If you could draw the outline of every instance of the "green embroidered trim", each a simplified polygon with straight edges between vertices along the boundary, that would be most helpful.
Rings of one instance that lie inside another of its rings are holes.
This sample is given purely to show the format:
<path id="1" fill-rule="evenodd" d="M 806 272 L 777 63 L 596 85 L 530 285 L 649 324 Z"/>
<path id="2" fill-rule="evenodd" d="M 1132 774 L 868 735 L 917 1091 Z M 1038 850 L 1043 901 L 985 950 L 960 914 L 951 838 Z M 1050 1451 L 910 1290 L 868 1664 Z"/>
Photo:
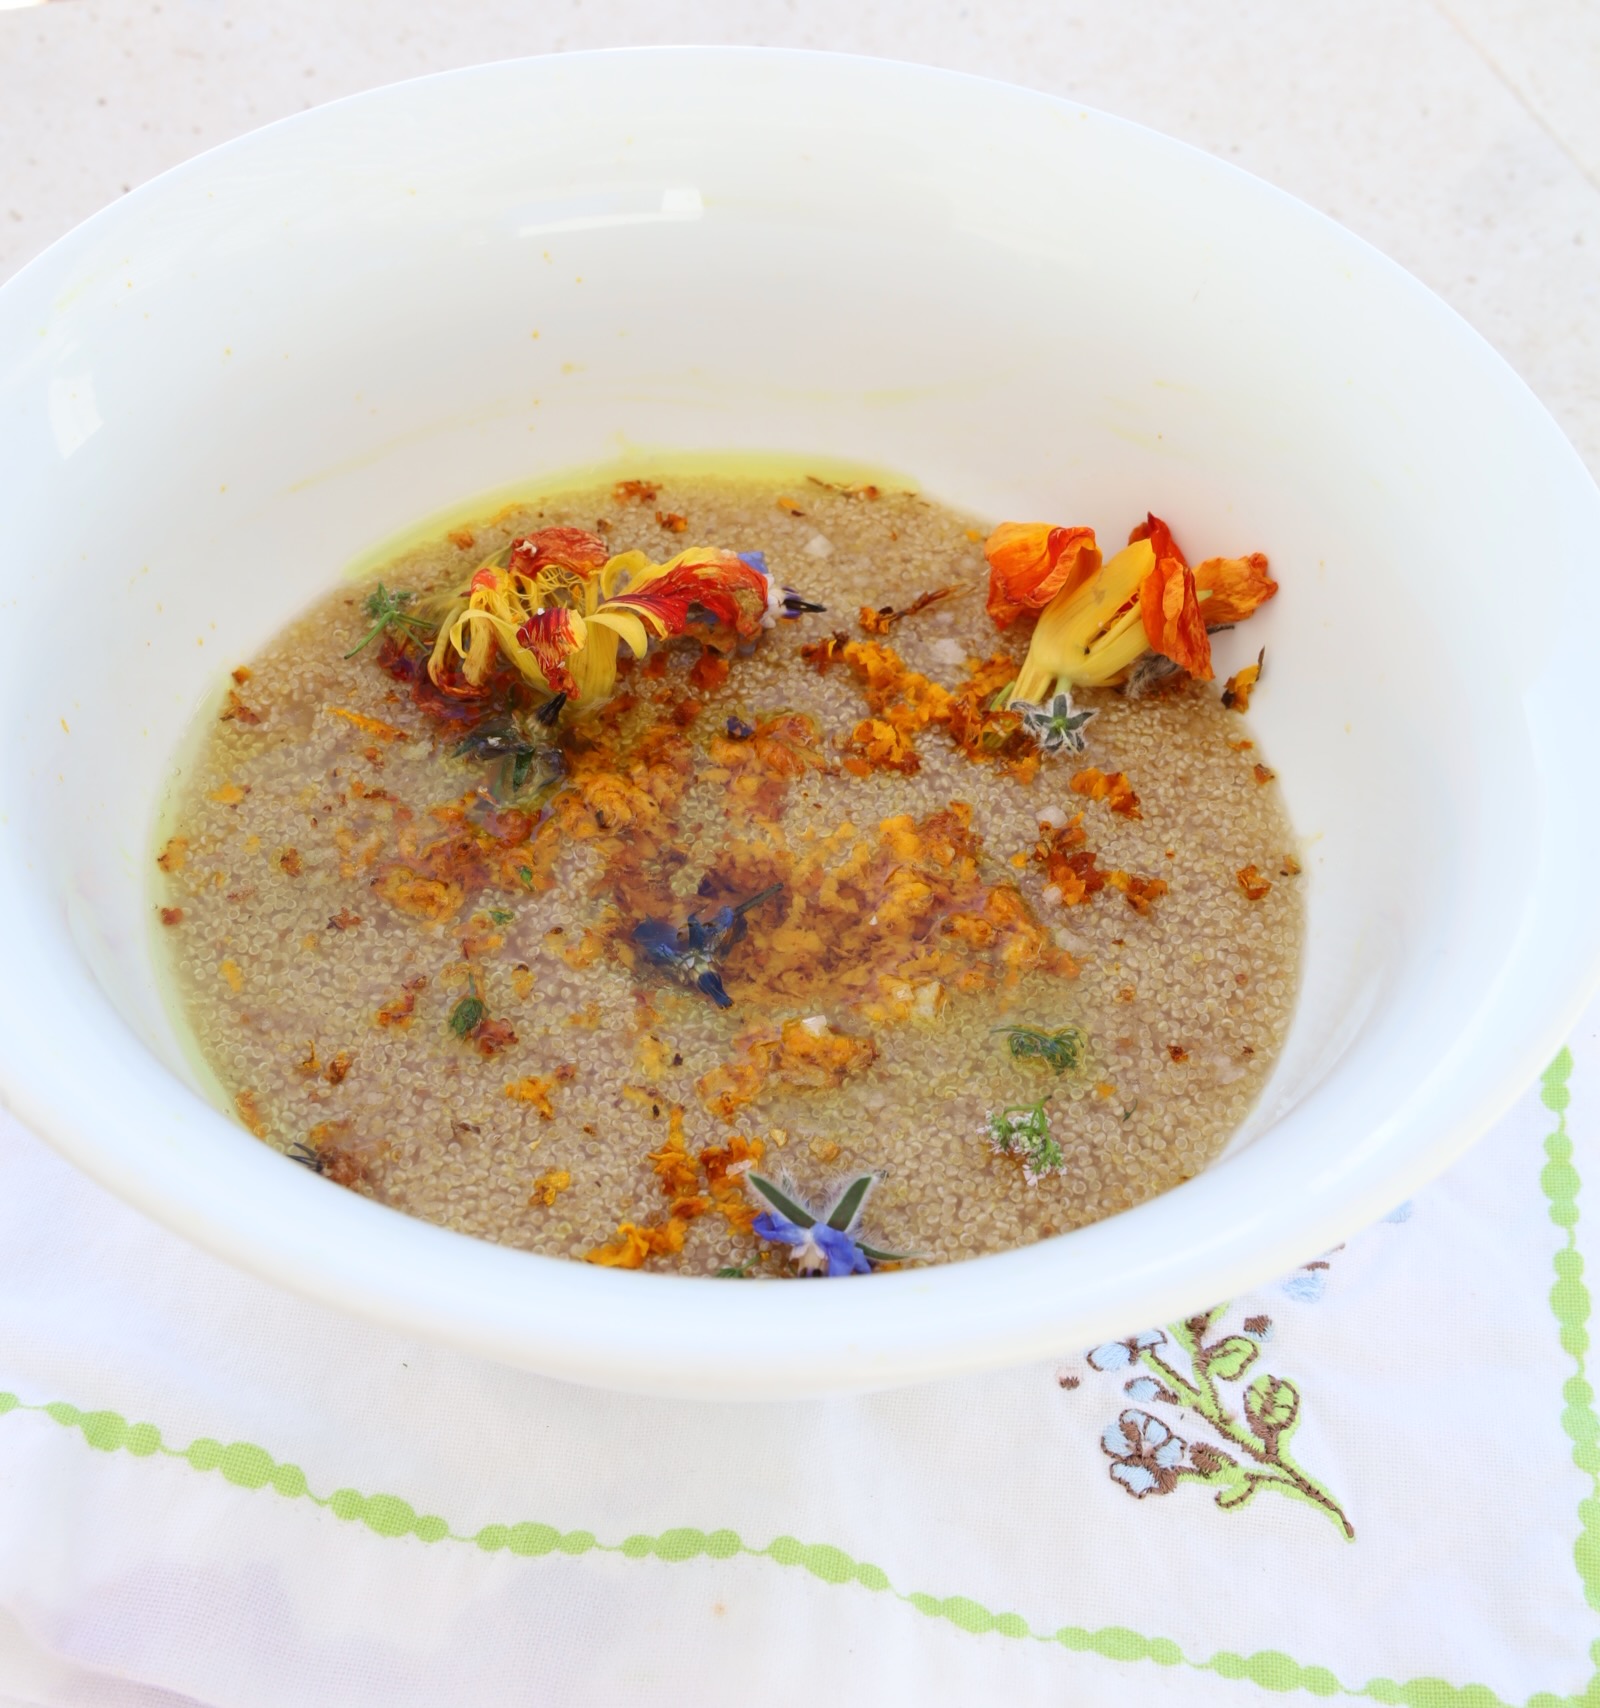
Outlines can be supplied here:
<path id="1" fill-rule="evenodd" d="M 63 1427 L 78 1430 L 92 1450 L 181 1459 L 197 1472 L 218 1472 L 237 1487 L 256 1490 L 270 1486 L 284 1498 L 309 1500 L 345 1522 L 360 1522 L 381 1537 L 414 1536 L 426 1545 L 446 1541 L 528 1557 L 599 1552 L 670 1562 L 747 1556 L 802 1569 L 832 1586 L 852 1584 L 891 1597 L 968 1632 L 1042 1642 L 1119 1661 L 1146 1661 L 1249 1681 L 1269 1691 L 1352 1696 L 1407 1708 L 1514 1708 L 1486 1687 L 1426 1677 L 1400 1683 L 1379 1677 L 1351 1687 L 1325 1667 L 1303 1665 L 1284 1653 L 1267 1649 L 1246 1655 L 1223 1650 L 1204 1660 L 1186 1656 L 1175 1642 L 1116 1626 L 1035 1631 L 1019 1613 L 993 1612 L 972 1599 L 897 1590 L 883 1570 L 831 1546 L 780 1535 L 762 1548 L 749 1547 L 733 1530 L 681 1528 L 604 1543 L 588 1530 L 563 1531 L 544 1523 L 489 1524 L 472 1533 L 455 1532 L 444 1517 L 420 1513 L 400 1496 L 341 1488 L 324 1497 L 311 1490 L 300 1466 L 278 1461 L 257 1445 L 201 1437 L 182 1449 L 168 1446 L 153 1423 L 131 1423 L 113 1411 L 85 1412 L 66 1402 L 33 1404 L 0 1392 L 0 1413 L 41 1412 Z M 1589 1604 L 1600 1611 L 1600 1427 L 1585 1369 L 1590 1301 L 1576 1240 L 1578 1184 L 1565 1117 L 1573 1058 L 1565 1047 L 1542 1076 L 1542 1101 L 1559 1119 L 1546 1141 L 1541 1183 L 1553 1222 L 1566 1232 L 1566 1244 L 1555 1256 L 1556 1281 L 1549 1296 L 1564 1347 L 1578 1368 L 1564 1386 L 1563 1426 L 1573 1444 L 1573 1461 L 1591 1480 L 1594 1493 L 1579 1505 L 1580 1533 L 1573 1555 Z M 1599 1640 L 1590 1649 L 1597 1671 L 1576 1698 L 1538 1692 L 1522 1708 L 1600 1708 L 1600 1645 Z"/>

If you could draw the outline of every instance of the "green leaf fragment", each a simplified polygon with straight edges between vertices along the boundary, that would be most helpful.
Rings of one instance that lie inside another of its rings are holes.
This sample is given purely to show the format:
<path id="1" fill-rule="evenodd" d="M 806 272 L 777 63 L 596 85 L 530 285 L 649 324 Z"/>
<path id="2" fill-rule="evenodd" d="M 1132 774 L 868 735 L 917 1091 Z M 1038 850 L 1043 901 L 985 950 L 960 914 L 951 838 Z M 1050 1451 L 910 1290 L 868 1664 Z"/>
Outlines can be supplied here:
<path id="1" fill-rule="evenodd" d="M 814 1227 L 817 1219 L 810 1211 L 767 1178 L 751 1172 L 745 1177 L 749 1183 L 780 1215 L 797 1226 L 804 1228 Z"/>
<path id="2" fill-rule="evenodd" d="M 827 1217 L 827 1225 L 837 1231 L 846 1232 L 859 1216 L 868 1195 L 878 1179 L 875 1174 L 868 1173 L 856 1177 L 846 1186 Z"/>
<path id="3" fill-rule="evenodd" d="M 457 1002 L 449 1017 L 449 1027 L 456 1037 L 465 1039 L 487 1016 L 487 1005 L 475 995 L 468 995 Z"/>
<path id="4" fill-rule="evenodd" d="M 511 924 L 515 917 L 512 910 L 496 907 L 488 910 L 487 917 L 494 923 L 502 926 Z"/>
<path id="5" fill-rule="evenodd" d="M 1057 1074 L 1081 1071 L 1087 1055 L 1087 1038 L 1080 1028 L 1070 1026 L 1051 1031 L 1024 1025 L 1017 1025 L 996 1029 L 1006 1035 L 1011 1056 L 1016 1060 L 1039 1059 L 1054 1069 Z"/>

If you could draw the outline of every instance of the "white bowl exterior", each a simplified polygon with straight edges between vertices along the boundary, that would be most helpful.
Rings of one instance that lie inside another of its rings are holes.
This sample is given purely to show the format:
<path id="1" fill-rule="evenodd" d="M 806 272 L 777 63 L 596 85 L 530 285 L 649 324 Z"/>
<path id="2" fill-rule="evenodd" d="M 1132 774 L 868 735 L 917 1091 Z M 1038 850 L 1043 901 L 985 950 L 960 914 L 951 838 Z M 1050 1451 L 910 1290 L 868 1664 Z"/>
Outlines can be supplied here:
<path id="1" fill-rule="evenodd" d="M 1152 133 L 1049 98 L 933 71 L 824 56 L 680 49 L 514 62 L 387 89 L 310 113 L 205 155 L 99 215 L 0 291 L 0 612 L 14 641 L 0 688 L 0 1093 L 23 1117 L 111 1187 L 202 1243 L 313 1295 L 555 1375 L 657 1391 L 756 1396 L 906 1381 L 1069 1349 L 1212 1301 L 1295 1264 L 1391 1207 L 1478 1135 L 1547 1059 L 1594 980 L 1600 937 L 1587 651 L 1600 628 L 1600 496 L 1552 422 L 1500 360 L 1437 299 L 1343 230 L 1270 188 Z M 1311 930 L 1302 1000 L 1289 1046 L 1261 1104 L 1224 1159 L 1196 1180 L 1125 1215 L 1020 1252 L 843 1287 L 771 1288 L 613 1273 L 488 1246 L 411 1221 L 285 1165 L 206 1103 L 167 1020 L 150 957 L 150 820 L 186 728 L 219 679 L 384 535 L 471 494 L 646 447 L 823 453 L 907 472 L 934 495 L 987 515 L 1091 523 L 1109 540 L 1154 508 L 1195 555 L 1266 550 L 1284 594 L 1218 651 L 1231 668 L 1265 642 L 1268 673 L 1252 719 L 1306 841 Z M 1541 628 L 1513 636 L 1508 592 L 1544 600 Z"/>

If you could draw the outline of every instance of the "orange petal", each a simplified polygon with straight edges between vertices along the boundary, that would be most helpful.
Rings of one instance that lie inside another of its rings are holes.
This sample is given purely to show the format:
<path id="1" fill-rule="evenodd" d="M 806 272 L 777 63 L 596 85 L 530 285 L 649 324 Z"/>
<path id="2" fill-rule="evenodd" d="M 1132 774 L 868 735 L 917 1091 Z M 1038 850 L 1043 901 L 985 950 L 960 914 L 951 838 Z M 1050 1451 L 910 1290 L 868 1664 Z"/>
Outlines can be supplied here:
<path id="1" fill-rule="evenodd" d="M 516 641 L 533 657 L 552 692 L 578 698 L 578 685 L 566 662 L 582 641 L 572 611 L 562 607 L 551 607 L 532 614 L 516 631 Z"/>
<path id="2" fill-rule="evenodd" d="M 1042 609 L 1059 595 L 1069 595 L 1089 580 L 1100 567 L 1101 555 L 1092 529 L 1080 527 L 1063 528 L 1045 524 L 1001 523 L 990 536 L 984 549 L 991 569 L 987 609 L 996 626 L 1003 629 L 1025 611 Z"/>
<path id="3" fill-rule="evenodd" d="M 1209 680 L 1213 677 L 1208 636 L 1197 595 L 1194 573 L 1177 554 L 1158 555 L 1155 564 L 1140 588 L 1140 614 L 1149 644 L 1158 652 L 1170 658 L 1198 680 Z"/>
<path id="4" fill-rule="evenodd" d="M 1242 558 L 1214 558 L 1206 560 L 1195 568 L 1194 575 L 1204 617 L 1208 626 L 1243 621 L 1279 590 L 1268 570 L 1268 560 L 1263 554 L 1254 553 Z"/>
<path id="5" fill-rule="evenodd" d="M 609 545 L 597 534 L 575 527 L 550 527 L 535 531 L 514 541 L 511 547 L 511 568 L 531 578 L 540 569 L 550 566 L 563 567 L 582 575 L 605 564 L 611 555 Z"/>
<path id="6" fill-rule="evenodd" d="M 1164 557 L 1173 557 L 1187 568 L 1187 559 L 1176 543 L 1169 527 L 1163 520 L 1152 513 L 1147 513 L 1146 521 L 1130 531 L 1129 544 L 1148 539 L 1158 560 Z"/>

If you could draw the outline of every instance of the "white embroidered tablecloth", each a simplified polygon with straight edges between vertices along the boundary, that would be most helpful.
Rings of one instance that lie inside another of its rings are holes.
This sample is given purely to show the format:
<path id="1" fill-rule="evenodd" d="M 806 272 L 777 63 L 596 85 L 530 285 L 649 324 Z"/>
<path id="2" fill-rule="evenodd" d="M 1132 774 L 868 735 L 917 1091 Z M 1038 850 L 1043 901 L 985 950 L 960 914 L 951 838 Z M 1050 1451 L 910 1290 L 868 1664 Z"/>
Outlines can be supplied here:
<path id="1" fill-rule="evenodd" d="M 0 1702 L 96 1708 L 579 1704 L 918 1703 L 1237 1704 L 1291 1690 L 1434 1708 L 1600 1701 L 1600 1427 L 1588 1378 L 1582 1176 L 1600 1169 L 1600 1006 L 1516 1109 L 1449 1175 L 1341 1248 L 1214 1312 L 1043 1366 L 865 1397 L 747 1407 L 655 1401 L 574 1388 L 410 1341 L 287 1295 L 196 1252 L 103 1193 L 14 1123 L 0 1124 Z"/>

